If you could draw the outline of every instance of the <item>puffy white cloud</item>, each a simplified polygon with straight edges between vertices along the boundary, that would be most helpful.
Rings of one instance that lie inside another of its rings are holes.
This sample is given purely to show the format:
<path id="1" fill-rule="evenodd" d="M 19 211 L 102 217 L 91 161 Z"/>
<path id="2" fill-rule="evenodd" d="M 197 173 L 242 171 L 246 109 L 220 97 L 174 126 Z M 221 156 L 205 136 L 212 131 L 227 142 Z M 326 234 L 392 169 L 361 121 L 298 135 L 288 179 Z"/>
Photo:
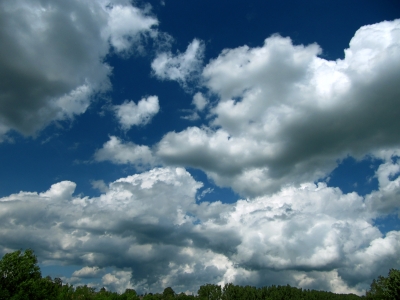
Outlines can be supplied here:
<path id="1" fill-rule="evenodd" d="M 192 104 L 195 105 L 196 109 L 199 111 L 203 111 L 208 104 L 208 100 L 205 98 L 201 92 L 199 92 L 195 94 L 193 98 Z"/>
<path id="2" fill-rule="evenodd" d="M 385 214 L 395 211 L 395 209 L 398 205 L 400 182 L 400 177 L 398 176 L 400 173 L 400 166 L 399 161 L 395 162 L 392 158 L 390 158 L 380 165 L 376 173 L 377 178 L 379 183 L 379 190 L 373 192 L 367 196 L 366 200 L 366 204 L 370 206 L 370 209 Z"/>
<path id="3" fill-rule="evenodd" d="M 287 186 L 275 195 L 244 199 L 232 204 L 196 202 L 196 195 L 202 184 L 195 181 L 188 172 L 180 168 L 158 168 L 150 171 L 122 178 L 110 184 L 108 190 L 98 197 L 74 196 L 75 183 L 65 181 L 55 184 L 46 192 L 21 192 L 0 199 L 0 253 L 14 249 L 32 247 L 42 263 L 57 262 L 61 264 L 82 265 L 69 280 L 80 283 L 81 278 L 93 278 L 107 287 L 123 291 L 126 287 L 134 288 L 141 292 L 149 291 L 158 292 L 171 285 L 176 291 L 196 291 L 200 285 L 209 282 L 221 284 L 231 282 L 256 285 L 275 284 L 289 284 L 309 288 L 325 289 L 337 292 L 350 292 L 363 293 L 373 279 L 391 268 L 399 268 L 400 232 L 394 230 L 383 235 L 374 224 L 374 219 L 383 214 L 394 212 L 399 208 L 399 204 L 392 206 L 391 211 L 382 212 L 368 203 L 381 200 L 370 195 L 362 197 L 354 193 L 344 194 L 337 188 L 328 187 L 323 183 L 306 183 L 299 187 Z M 392 172 L 382 172 L 387 166 L 385 161 L 376 175 L 388 186 L 397 180 L 391 177 Z M 398 193 L 400 185 L 392 189 Z"/>
<path id="4" fill-rule="evenodd" d="M 98 277 L 99 274 L 104 273 L 104 271 L 97 267 L 85 267 L 73 272 L 72 276 L 74 277 L 85 278 L 89 278 Z"/>
<path id="5" fill-rule="evenodd" d="M 129 5 L 129 1 L 125 1 L 125 5 L 118 4 L 116 5 L 111 5 L 111 9 L 108 10 L 109 17 L 108 20 L 108 26 L 103 31 L 102 33 L 107 39 L 108 37 L 111 44 L 117 52 L 126 52 L 131 50 L 134 43 L 140 41 L 141 35 L 148 33 L 157 34 L 152 29 L 153 26 L 158 25 L 158 21 L 156 18 L 147 16 L 143 10 Z"/>
<path id="6" fill-rule="evenodd" d="M 187 87 L 187 82 L 193 80 L 201 71 L 204 52 L 205 47 L 202 41 L 194 39 L 189 45 L 184 53 L 179 54 L 175 56 L 170 52 L 165 52 L 159 53 L 153 61 L 151 65 L 154 75 L 161 80 L 173 80 L 179 82 L 183 87 Z"/>
<path id="7" fill-rule="evenodd" d="M 134 125 L 139 126 L 148 124 L 151 120 L 159 111 L 159 102 L 157 96 L 151 96 L 141 99 L 137 104 L 132 101 L 125 101 L 123 104 L 114 106 L 115 113 L 123 129 L 128 130 Z"/>
<path id="8" fill-rule="evenodd" d="M 157 160 L 153 155 L 151 149 L 147 146 L 141 145 L 137 145 L 131 142 L 124 143 L 118 138 L 114 136 L 110 136 L 110 140 L 105 143 L 102 148 L 97 150 L 94 155 L 95 161 L 110 161 L 116 164 L 131 164 L 140 169 L 145 168 L 153 167 L 157 164 Z M 96 184 L 95 187 L 105 188 Z"/>
<path id="9" fill-rule="evenodd" d="M 326 176 L 337 165 L 337 161 L 351 155 L 357 158 L 380 151 L 399 147 L 398 130 L 400 123 L 398 112 L 400 93 L 400 38 L 400 19 L 362 27 L 354 34 L 343 60 L 329 61 L 317 56 L 322 52 L 318 45 L 293 45 L 290 39 L 275 35 L 266 39 L 263 46 L 252 48 L 245 46 L 233 49 L 226 49 L 204 68 L 203 75 L 206 87 L 219 98 L 212 111 L 214 117 L 208 127 L 191 127 L 181 132 L 169 132 L 159 143 L 157 153 L 165 163 L 203 169 L 219 186 L 229 186 L 243 195 L 254 196 L 276 192 L 288 183 L 299 185 L 304 182 L 317 180 Z"/>
<path id="10" fill-rule="evenodd" d="M 120 293 L 124 292 L 127 288 L 133 288 L 133 287 L 130 281 L 131 280 L 132 272 L 131 270 L 121 270 L 119 271 L 114 271 L 110 273 L 105 274 L 102 278 L 102 282 L 103 286 L 107 286 L 109 289 L 120 292 Z"/>
<path id="11" fill-rule="evenodd" d="M 111 85 L 109 79 L 112 69 L 104 61 L 105 56 L 113 49 L 117 52 L 125 55 L 131 52 L 134 46 L 138 46 L 142 35 L 157 36 L 158 32 L 151 28 L 158 23 L 157 19 L 148 15 L 146 11 L 133 7 L 130 1 L 82 1 L 78 0 L 64 1 L 37 1 L 17 0 L 15 1 L 2 1 L 0 5 L 0 38 L 2 42 L 0 46 L 0 128 L 1 140 L 9 130 L 15 130 L 25 135 L 31 135 L 46 126 L 54 120 L 64 120 L 85 112 L 94 96 L 109 89 Z"/>

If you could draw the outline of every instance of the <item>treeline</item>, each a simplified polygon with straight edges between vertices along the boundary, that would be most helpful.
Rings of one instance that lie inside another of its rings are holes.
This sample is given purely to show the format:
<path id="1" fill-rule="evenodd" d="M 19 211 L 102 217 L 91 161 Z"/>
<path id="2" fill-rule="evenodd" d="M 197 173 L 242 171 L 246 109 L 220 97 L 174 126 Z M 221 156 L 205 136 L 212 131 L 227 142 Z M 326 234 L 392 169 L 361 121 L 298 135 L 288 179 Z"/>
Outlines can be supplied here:
<path id="1" fill-rule="evenodd" d="M 271 286 L 259 288 L 248 286 L 241 286 L 230 283 L 223 287 L 213 284 L 207 284 L 200 286 L 196 296 L 182 293 L 176 294 L 171 287 L 166 288 L 162 293 L 139 295 L 132 289 L 127 289 L 123 294 L 107 291 L 104 287 L 98 291 L 91 287 L 85 286 L 75 287 L 69 284 L 63 284 L 60 278 L 53 279 L 49 277 L 42 278 L 40 270 L 37 264 L 37 259 L 32 250 L 18 251 L 6 254 L 0 261 L 0 300 L 43 300 L 96 299 L 102 300 L 111 299 L 140 300 L 198 299 L 203 300 L 233 300 L 302 299 L 306 300 L 323 299 L 332 300 L 346 299 L 350 300 L 363 298 L 370 299 L 400 299 L 400 271 L 392 269 L 387 277 L 380 277 L 372 282 L 370 290 L 362 297 L 352 294 L 337 294 L 330 292 L 303 289 L 289 286 Z"/>

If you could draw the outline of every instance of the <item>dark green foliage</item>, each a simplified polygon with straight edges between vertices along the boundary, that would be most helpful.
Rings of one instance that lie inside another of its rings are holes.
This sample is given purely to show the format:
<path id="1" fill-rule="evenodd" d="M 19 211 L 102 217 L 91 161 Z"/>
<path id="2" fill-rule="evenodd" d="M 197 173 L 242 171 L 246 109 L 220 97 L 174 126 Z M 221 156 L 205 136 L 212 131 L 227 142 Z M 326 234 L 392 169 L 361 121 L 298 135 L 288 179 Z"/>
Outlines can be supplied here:
<path id="1" fill-rule="evenodd" d="M 32 250 L 28 249 L 23 252 L 19 250 L 12 253 L 6 253 L 0 262 L 0 299 L 24 299 L 23 292 L 32 289 L 39 291 L 47 284 L 45 282 L 41 282 L 41 276 L 40 269 L 37 265 L 37 259 Z"/>
<path id="2" fill-rule="evenodd" d="M 275 286 L 273 285 L 268 287 L 258 288 L 250 286 L 240 286 L 229 283 L 222 288 L 222 293 L 215 297 L 211 298 L 210 290 L 213 288 L 217 289 L 218 286 L 208 284 L 200 287 L 198 294 L 198 299 L 234 300 L 270 300 L 302 299 L 306 300 L 323 299 L 330 299 L 334 300 L 344 299 L 349 300 L 361 298 L 359 296 L 351 294 L 336 294 L 329 292 L 310 290 L 304 290 L 286 285 L 288 286 Z"/>
<path id="3" fill-rule="evenodd" d="M 175 293 L 171 287 L 168 287 L 164 289 L 163 294 L 163 299 L 167 299 L 166 300 L 170 299 L 174 299 L 175 297 Z"/>
<path id="4" fill-rule="evenodd" d="M 58 293 L 57 298 L 54 299 L 61 300 L 66 300 L 73 299 L 73 297 L 75 290 L 72 285 L 66 284 L 67 285 L 62 285 L 62 282 L 59 286 L 59 282 L 55 282 L 58 286 Z M 55 280 L 56 281 L 57 277 Z"/>
<path id="5" fill-rule="evenodd" d="M 199 290 L 198 291 L 198 298 L 202 300 L 216 300 L 221 299 L 222 292 L 221 287 L 220 285 L 207 284 L 202 286 L 201 286 Z"/>
<path id="6" fill-rule="evenodd" d="M 151 293 L 147 294 L 143 297 L 143 300 L 157 300 L 162 299 L 162 295 L 156 294 L 154 295 Z"/>
<path id="7" fill-rule="evenodd" d="M 389 298 L 394 299 L 400 299 L 400 270 L 391 269 L 388 276 L 387 283 L 388 294 Z"/>
<path id="8" fill-rule="evenodd" d="M 391 269 L 389 272 L 388 277 L 379 276 L 377 280 L 374 279 L 371 285 L 369 290 L 366 295 L 368 299 L 400 299 L 400 270 Z"/>
<path id="9" fill-rule="evenodd" d="M 175 299 L 186 300 L 194 300 L 195 297 L 192 295 L 186 295 L 185 293 L 181 293 L 175 297 L 177 298 Z"/>
<path id="10" fill-rule="evenodd" d="M 128 300 L 139 300 L 139 298 L 135 290 L 131 289 L 126 289 L 124 293 L 123 293 L 119 299 Z"/>

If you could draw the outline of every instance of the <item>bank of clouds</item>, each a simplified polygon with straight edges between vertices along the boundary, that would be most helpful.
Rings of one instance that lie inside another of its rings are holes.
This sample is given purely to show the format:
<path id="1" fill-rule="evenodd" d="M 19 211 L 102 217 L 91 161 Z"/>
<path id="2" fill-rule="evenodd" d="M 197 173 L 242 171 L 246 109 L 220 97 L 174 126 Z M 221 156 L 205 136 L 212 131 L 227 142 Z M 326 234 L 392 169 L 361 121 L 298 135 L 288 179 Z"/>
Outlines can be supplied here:
<path id="1" fill-rule="evenodd" d="M 53 185 L 45 192 L 22 192 L 0 199 L 2 253 L 11 248 L 33 247 L 43 263 L 57 263 L 86 266 L 73 274 L 72 282 L 79 283 L 79 278 L 98 277 L 104 285 L 122 290 L 129 286 L 141 291 L 151 290 L 156 291 L 172 285 L 177 289 L 194 291 L 204 282 L 252 284 L 275 283 L 331 290 L 337 292 L 362 292 L 375 276 L 393 267 L 399 267 L 400 235 L 399 231 L 391 231 L 384 234 L 373 224 L 375 219 L 396 212 L 398 208 L 397 198 L 400 191 L 400 178 L 390 180 L 394 169 L 399 170 L 399 164 L 391 160 L 381 165 L 377 173 L 380 189 L 362 197 L 355 193 L 344 194 L 337 188 L 327 187 L 325 183 L 304 183 L 299 187 L 287 186 L 274 195 L 243 199 L 233 204 L 196 202 L 196 197 L 203 185 L 182 168 L 158 168 L 117 180 L 109 185 L 107 192 L 93 198 L 74 195 L 75 184 L 67 180 Z"/>
<path id="2" fill-rule="evenodd" d="M 93 160 L 133 165 L 140 173 L 116 180 L 107 186 L 102 180 L 92 184 L 103 191 L 99 197 L 75 196 L 76 183 L 69 181 L 58 182 L 45 191 L 23 191 L 0 199 L 0 254 L 28 246 L 34 249 L 43 264 L 65 264 L 83 266 L 66 279 L 75 284 L 88 277 L 110 288 L 122 290 L 131 286 L 140 292 L 157 291 L 172 285 L 176 291 L 195 291 L 205 282 L 262 285 L 268 283 L 283 284 L 342 292 L 362 293 L 377 274 L 386 274 L 389 268 L 399 268 L 400 232 L 395 230 L 384 233 L 374 224 L 376 219 L 398 213 L 400 186 L 399 144 L 400 54 L 400 20 L 361 27 L 354 35 L 343 59 L 331 61 L 321 58 L 322 49 L 317 45 L 294 45 L 290 38 L 275 35 L 267 38 L 262 46 L 226 49 L 203 68 L 204 43 L 195 38 L 184 53 L 159 52 L 153 62 L 153 75 L 162 80 L 177 80 L 188 93 L 194 92 L 195 120 L 208 113 L 207 123 L 178 132 L 168 132 L 156 145 L 138 145 L 114 136 L 94 153 Z M 109 77 L 113 69 L 103 61 L 109 53 L 125 56 L 141 50 L 141 36 L 157 38 L 157 20 L 148 9 L 137 9 L 129 1 L 61 2 L 28 2 L 20 0 L 0 4 L 0 36 L 4 42 L 0 56 L 0 75 L 0 90 L 7 91 L 0 96 L 0 133 L 5 137 L 11 129 L 30 136 L 53 121 L 69 119 L 85 112 L 95 95 L 111 88 Z M 350 155 L 360 159 L 369 156 L 383 161 L 375 174 L 380 188 L 364 196 L 353 193 L 345 194 L 338 188 L 328 187 L 324 180 L 340 161 Z M 127 131 L 133 126 L 146 126 L 160 109 L 157 96 L 151 96 L 136 103 L 129 100 L 112 109 L 120 126 Z M 202 192 L 203 183 L 196 181 L 186 167 L 201 169 L 216 185 L 232 188 L 242 199 L 232 204 L 195 200 Z M 17 58 L 12 62 L 7 59 L 12 55 Z"/>

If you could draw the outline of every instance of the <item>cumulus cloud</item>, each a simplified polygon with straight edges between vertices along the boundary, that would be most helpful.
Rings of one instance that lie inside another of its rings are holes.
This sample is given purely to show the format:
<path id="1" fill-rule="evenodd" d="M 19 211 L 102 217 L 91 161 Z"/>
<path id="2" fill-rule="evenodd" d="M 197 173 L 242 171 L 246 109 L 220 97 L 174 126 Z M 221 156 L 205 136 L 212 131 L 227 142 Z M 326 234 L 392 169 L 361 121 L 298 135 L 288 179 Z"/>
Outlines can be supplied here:
<path id="1" fill-rule="evenodd" d="M 2 1 L 0 5 L 0 38 L 2 42 L 0 46 L 0 134 L 4 136 L 9 130 L 15 130 L 25 135 L 31 135 L 55 120 L 64 120 L 85 112 L 95 95 L 111 88 L 109 77 L 112 70 L 110 66 L 103 62 L 106 55 L 112 52 L 127 55 L 135 45 L 139 45 L 141 35 L 157 36 L 157 32 L 152 28 L 159 23 L 156 18 L 148 15 L 146 11 L 133 7 L 129 1 L 58 1 L 34 1 L 18 0 L 16 1 Z"/>
<path id="2" fill-rule="evenodd" d="M 103 272 L 100 268 L 96 267 L 85 267 L 73 272 L 72 276 L 74 277 L 85 278 L 91 278 L 98 277 L 99 274 L 103 273 Z"/>
<path id="3" fill-rule="evenodd" d="M 110 42 L 116 52 L 127 52 L 131 51 L 132 47 L 135 43 L 139 42 L 142 35 L 148 33 L 157 34 L 151 28 L 156 25 L 159 25 L 157 19 L 146 15 L 146 11 L 140 9 L 129 5 L 129 1 L 125 1 L 125 5 L 115 4 L 108 5 L 109 9 L 108 12 L 109 16 L 107 25 L 102 32 L 103 36 L 109 39 Z"/>
<path id="4" fill-rule="evenodd" d="M 203 169 L 219 186 L 228 186 L 245 196 L 255 196 L 278 191 L 287 183 L 299 185 L 304 182 L 317 180 L 324 177 L 336 167 L 338 161 L 350 155 L 359 159 L 374 152 L 399 146 L 398 131 L 400 120 L 398 113 L 400 94 L 400 38 L 400 19 L 361 27 L 353 37 L 343 59 L 328 61 L 318 56 L 322 51 L 318 45 L 294 45 L 290 39 L 275 35 L 266 39 L 263 46 L 251 48 L 247 46 L 224 50 L 204 68 L 202 75 L 209 91 L 218 97 L 218 102 L 212 110 L 214 117 L 208 126 L 188 128 L 181 132 L 169 132 L 159 143 L 157 153 L 165 163 Z"/>
<path id="5" fill-rule="evenodd" d="M 153 155 L 151 149 L 147 146 L 141 145 L 137 145 L 131 142 L 125 143 L 118 138 L 114 136 L 110 136 L 110 139 L 103 146 L 103 147 L 97 150 L 94 155 L 94 159 L 99 162 L 104 161 L 110 161 L 116 164 L 130 164 L 134 165 L 138 169 L 149 168 L 155 166 L 157 163 L 157 159 Z M 94 187 L 104 189 L 104 185 L 100 185 L 96 181 Z"/>
<path id="6" fill-rule="evenodd" d="M 400 156 L 392 156 L 381 165 L 379 167 L 376 173 L 377 178 L 379 183 L 379 190 L 375 191 L 368 195 L 366 199 L 366 203 L 370 208 L 372 210 L 385 214 L 395 211 L 395 208 L 398 207 L 400 180 L 399 173 L 400 175 L 400 165 L 398 159 L 395 159 Z M 400 215 L 400 211 L 398 211 L 399 217 Z"/>
<path id="7" fill-rule="evenodd" d="M 151 65 L 154 75 L 161 80 L 172 80 L 176 81 L 184 87 L 187 87 L 187 82 L 192 81 L 201 71 L 205 47 L 203 42 L 195 38 L 189 45 L 184 53 L 180 53 L 175 56 L 170 52 L 165 52 L 159 53 L 153 61 Z"/>
<path id="8" fill-rule="evenodd" d="M 102 278 L 102 282 L 103 286 L 107 286 L 109 289 L 120 292 L 120 293 L 124 292 L 127 288 L 133 288 L 133 287 L 130 282 L 132 273 L 131 270 L 122 270 L 118 271 L 114 271 L 110 273 L 105 274 Z"/>
<path id="9" fill-rule="evenodd" d="M 201 92 L 199 92 L 194 95 L 192 103 L 196 108 L 199 111 L 203 111 L 208 104 L 208 100 L 205 98 Z"/>
<path id="10" fill-rule="evenodd" d="M 336 292 L 350 292 L 363 293 L 377 275 L 386 273 L 389 268 L 399 268 L 400 231 L 393 231 L 383 234 L 374 224 L 374 218 L 399 210 L 399 203 L 393 203 L 383 211 L 378 209 L 382 199 L 373 196 L 375 192 L 363 197 L 355 193 L 344 194 L 337 188 L 328 187 L 323 183 L 304 183 L 300 187 L 288 186 L 274 195 L 243 199 L 233 204 L 196 202 L 197 191 L 202 187 L 202 183 L 196 182 L 188 172 L 181 168 L 159 168 L 119 179 L 110 184 L 108 190 L 98 197 L 74 196 L 75 184 L 69 181 L 58 182 L 45 192 L 21 192 L 0 199 L 0 253 L 29 246 L 35 250 L 41 262 L 80 265 L 85 267 L 76 271 L 69 280 L 77 282 L 83 278 L 92 278 L 106 287 L 123 291 L 126 287 L 134 288 L 141 292 L 158 292 L 171 285 L 177 291 L 196 291 L 200 285 L 209 282 L 221 284 L 232 282 L 239 284 L 265 285 L 265 281 L 271 284 L 289 284 L 306 288 L 326 289 Z M 390 185 L 392 193 L 399 193 L 398 179 L 393 179 L 387 170 L 389 161 L 384 161 L 377 173 L 381 192 Z"/>
<path id="11" fill-rule="evenodd" d="M 123 104 L 114 106 L 116 117 L 118 118 L 119 122 L 124 130 L 128 130 L 133 126 L 143 126 L 149 123 L 154 116 L 159 112 L 159 102 L 157 96 L 151 96 L 141 99 L 137 104 L 132 101 L 125 101 Z"/>

